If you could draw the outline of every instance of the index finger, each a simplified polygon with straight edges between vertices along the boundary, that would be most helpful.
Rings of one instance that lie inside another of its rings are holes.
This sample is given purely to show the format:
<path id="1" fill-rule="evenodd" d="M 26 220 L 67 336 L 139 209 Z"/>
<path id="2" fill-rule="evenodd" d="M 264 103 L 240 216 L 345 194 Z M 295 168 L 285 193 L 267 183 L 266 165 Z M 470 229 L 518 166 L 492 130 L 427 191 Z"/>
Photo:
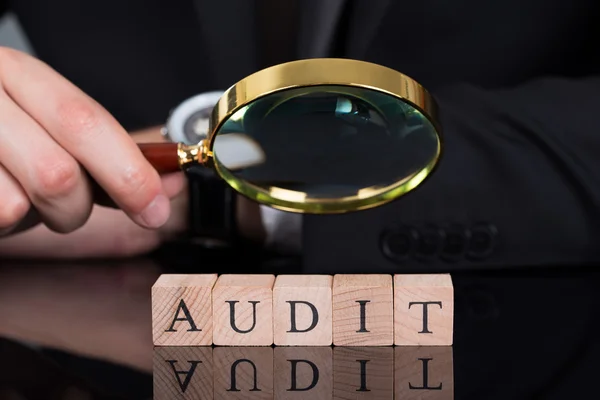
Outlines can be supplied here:
<path id="1" fill-rule="evenodd" d="M 167 221 L 170 213 L 170 203 L 163 191 L 159 174 L 146 159 L 135 142 L 110 113 L 94 100 L 44 63 L 30 56 L 10 50 L 1 52 L 0 69 L 0 83 L 15 102 L 43 127 L 55 140 L 61 146 L 80 163 L 116 203 L 122 209 L 136 222 L 144 227 L 155 228 L 161 226 Z"/>

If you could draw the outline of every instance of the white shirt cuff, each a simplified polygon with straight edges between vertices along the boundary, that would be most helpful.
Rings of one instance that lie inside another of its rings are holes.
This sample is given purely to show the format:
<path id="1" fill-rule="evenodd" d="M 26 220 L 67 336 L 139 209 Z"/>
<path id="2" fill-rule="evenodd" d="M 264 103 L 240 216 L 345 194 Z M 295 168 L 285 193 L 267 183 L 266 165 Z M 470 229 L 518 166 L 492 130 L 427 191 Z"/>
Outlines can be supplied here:
<path id="1" fill-rule="evenodd" d="M 281 252 L 288 253 L 300 253 L 302 245 L 302 214 L 287 212 L 275 209 L 264 205 L 260 205 L 260 209 L 263 225 L 266 232 L 266 246 L 270 249 Z"/>

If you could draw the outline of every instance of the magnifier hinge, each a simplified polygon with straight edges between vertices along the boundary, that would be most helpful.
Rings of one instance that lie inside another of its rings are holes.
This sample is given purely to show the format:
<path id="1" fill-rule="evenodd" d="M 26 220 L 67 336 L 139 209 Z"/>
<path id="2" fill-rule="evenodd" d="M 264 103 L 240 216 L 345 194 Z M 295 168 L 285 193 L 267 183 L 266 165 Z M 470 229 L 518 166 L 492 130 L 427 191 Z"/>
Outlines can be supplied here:
<path id="1" fill-rule="evenodd" d="M 203 139 L 200 143 L 193 145 L 187 145 L 183 143 L 178 143 L 178 150 L 177 150 L 180 167 L 183 168 L 191 164 L 206 164 L 208 160 L 208 153 L 206 144 Z"/>

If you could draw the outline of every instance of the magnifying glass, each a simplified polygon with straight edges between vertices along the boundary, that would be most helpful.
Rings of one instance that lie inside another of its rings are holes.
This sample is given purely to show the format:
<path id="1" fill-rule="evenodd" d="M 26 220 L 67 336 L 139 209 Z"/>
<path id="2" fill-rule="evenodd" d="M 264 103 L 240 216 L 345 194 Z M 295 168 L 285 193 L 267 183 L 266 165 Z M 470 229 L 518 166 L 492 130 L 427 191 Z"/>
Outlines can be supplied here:
<path id="1" fill-rule="evenodd" d="M 208 137 L 194 145 L 163 143 L 139 144 L 144 155 L 159 172 L 173 172 L 197 165 L 212 169 L 239 193 L 262 204 L 290 212 L 320 214 L 345 213 L 379 206 L 398 198 L 414 189 L 429 177 L 439 162 L 442 151 L 442 136 L 434 99 L 420 84 L 402 73 L 380 65 L 351 59 L 308 59 L 276 65 L 250 75 L 226 90 L 215 106 L 210 118 Z"/>

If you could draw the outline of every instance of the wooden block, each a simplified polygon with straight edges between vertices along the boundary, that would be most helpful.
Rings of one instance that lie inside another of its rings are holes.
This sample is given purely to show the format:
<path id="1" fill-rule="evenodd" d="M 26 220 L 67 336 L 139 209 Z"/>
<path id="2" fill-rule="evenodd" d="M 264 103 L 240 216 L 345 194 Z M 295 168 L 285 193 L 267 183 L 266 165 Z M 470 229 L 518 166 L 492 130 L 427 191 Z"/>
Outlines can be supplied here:
<path id="1" fill-rule="evenodd" d="M 333 344 L 337 346 L 380 346 L 393 345 L 394 338 L 393 309 L 393 283 L 391 275 L 335 275 L 333 287 Z"/>
<path id="2" fill-rule="evenodd" d="M 449 274 L 416 275 L 394 275 L 394 303 L 395 345 L 402 346 L 413 346 L 417 345 L 430 346 L 439 345 L 448 346 L 453 344 L 454 294 L 452 281 Z"/>
<path id="3" fill-rule="evenodd" d="M 238 399 L 247 400 L 274 399 L 273 385 L 274 381 L 273 372 L 273 349 L 269 347 L 218 347 L 213 350 L 214 368 L 214 399 Z"/>
<path id="4" fill-rule="evenodd" d="M 334 399 L 394 399 L 394 347 L 335 347 L 333 351 Z"/>
<path id="5" fill-rule="evenodd" d="M 221 275 L 214 286 L 213 293 L 213 319 L 214 323 L 213 344 L 221 346 L 271 346 L 273 342 L 273 321 L 272 290 L 275 279 L 275 275 Z"/>
<path id="6" fill-rule="evenodd" d="M 309 398 L 313 400 L 331 400 L 333 393 L 333 356 L 331 347 L 275 347 L 274 352 L 274 369 L 275 373 L 274 382 L 275 398 L 285 400 L 304 399 Z"/>
<path id="7" fill-rule="evenodd" d="M 329 347 L 332 343 L 332 289 L 333 277 L 328 275 L 281 275 L 276 278 L 273 291 L 274 327 L 274 344 L 280 346 L 299 346 L 303 345 L 318 346 L 323 345 Z"/>
<path id="8" fill-rule="evenodd" d="M 154 400 L 191 399 L 213 399 L 213 356 L 211 347 L 155 347 L 153 357 L 153 368 Z"/>
<path id="9" fill-rule="evenodd" d="M 395 352 L 395 398 L 410 400 L 452 400 L 454 396 L 453 355 L 453 348 L 449 346 L 408 347 L 396 347 Z"/>
<path id="10" fill-rule="evenodd" d="M 217 274 L 179 275 L 171 275 L 167 274 L 160 276 L 152 288 L 152 308 L 153 342 L 155 346 L 192 346 L 211 345 L 213 338 L 213 321 L 211 309 L 212 305 L 212 290 L 217 278 Z"/>

